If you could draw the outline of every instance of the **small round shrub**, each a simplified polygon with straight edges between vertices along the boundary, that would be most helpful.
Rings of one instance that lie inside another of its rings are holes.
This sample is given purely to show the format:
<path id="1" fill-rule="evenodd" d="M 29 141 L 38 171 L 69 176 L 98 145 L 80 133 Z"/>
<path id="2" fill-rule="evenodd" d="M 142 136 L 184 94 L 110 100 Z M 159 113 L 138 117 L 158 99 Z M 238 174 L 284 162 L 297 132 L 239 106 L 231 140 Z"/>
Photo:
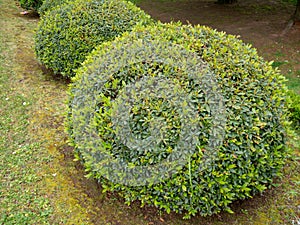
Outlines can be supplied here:
<path id="1" fill-rule="evenodd" d="M 21 7 L 25 9 L 38 11 L 38 10 L 43 3 L 43 0 L 19 0 L 20 4 Z"/>
<path id="2" fill-rule="evenodd" d="M 256 50 L 235 37 L 203 26 L 180 25 L 176 23 L 158 25 L 145 27 L 140 26 L 111 42 L 104 43 L 91 53 L 77 73 L 69 92 L 69 109 L 66 125 L 78 159 L 82 160 L 90 176 L 98 180 L 105 191 L 118 191 L 128 203 L 139 199 L 142 205 L 149 204 L 167 212 L 183 213 L 187 218 L 198 213 L 204 216 L 213 214 L 225 210 L 231 212 L 229 204 L 238 199 L 248 198 L 267 189 L 281 173 L 287 153 L 285 145 L 285 127 L 287 120 L 284 79 L 273 66 L 258 56 Z"/>
<path id="3" fill-rule="evenodd" d="M 119 0 L 78 0 L 66 5 L 58 6 L 52 10 L 48 11 L 40 21 L 35 38 L 35 50 L 38 60 L 48 68 L 53 70 L 56 73 L 61 73 L 63 76 L 70 77 L 74 76 L 74 69 L 78 68 L 84 60 L 87 54 L 92 51 L 94 47 L 105 41 L 111 40 L 120 35 L 125 31 L 129 31 L 138 23 L 145 25 L 152 21 L 150 17 L 132 3 Z"/>
<path id="4" fill-rule="evenodd" d="M 39 7 L 38 11 L 39 15 L 43 16 L 47 11 L 49 11 L 58 6 L 62 6 L 64 4 L 69 1 L 72 2 L 72 0 L 44 0 L 42 5 Z"/>

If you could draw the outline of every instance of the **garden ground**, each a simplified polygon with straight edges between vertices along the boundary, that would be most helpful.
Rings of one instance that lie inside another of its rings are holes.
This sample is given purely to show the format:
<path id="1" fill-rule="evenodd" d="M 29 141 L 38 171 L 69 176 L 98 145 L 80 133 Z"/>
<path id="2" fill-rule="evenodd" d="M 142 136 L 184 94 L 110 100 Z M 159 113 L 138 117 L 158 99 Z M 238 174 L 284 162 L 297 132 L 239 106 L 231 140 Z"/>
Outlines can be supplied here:
<path id="1" fill-rule="evenodd" d="M 111 224 L 115 225 L 146 224 L 202 224 L 298 224 L 300 211 L 299 148 L 294 146 L 293 155 L 285 167 L 283 180 L 277 180 L 277 187 L 267 191 L 263 195 L 234 203 L 232 207 L 236 214 L 223 213 L 205 218 L 197 216 L 190 220 L 182 220 L 180 215 L 160 213 L 153 207 L 140 208 L 138 202 L 126 207 L 117 194 L 110 193 L 102 194 L 101 189 L 95 182 L 84 177 L 84 171 L 79 162 L 73 162 L 72 150 L 68 145 L 63 123 L 65 109 L 66 91 L 68 82 L 46 70 L 36 61 L 33 51 L 33 35 L 39 19 L 34 14 L 20 15 L 21 10 L 12 0 L 0 0 L 2 11 L 0 15 L 0 48 L 1 52 L 0 63 L 0 146 L 0 224 Z M 293 11 L 292 5 L 281 1 L 262 1 L 246 0 L 236 5 L 227 6 L 215 4 L 211 1 L 189 0 L 173 2 L 144 0 L 137 3 L 147 12 L 155 18 L 165 22 L 172 19 L 208 25 L 232 34 L 239 34 L 244 41 L 252 43 L 267 60 L 274 60 L 274 66 L 278 66 L 289 79 L 288 87 L 300 93 L 300 29 L 297 25 L 284 35 L 281 35 L 289 18 Z"/>

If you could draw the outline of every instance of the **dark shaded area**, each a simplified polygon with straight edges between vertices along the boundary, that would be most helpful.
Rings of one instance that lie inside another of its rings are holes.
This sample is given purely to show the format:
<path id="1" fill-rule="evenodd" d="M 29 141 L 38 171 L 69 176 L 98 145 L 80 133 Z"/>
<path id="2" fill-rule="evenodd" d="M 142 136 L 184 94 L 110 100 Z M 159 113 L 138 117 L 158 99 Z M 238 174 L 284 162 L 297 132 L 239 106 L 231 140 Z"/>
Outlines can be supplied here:
<path id="1" fill-rule="evenodd" d="M 294 23 L 295 22 L 300 22 L 300 0 L 297 0 L 297 3 L 295 12 L 293 16 Z"/>
<path id="2" fill-rule="evenodd" d="M 218 0 L 217 3 L 220 4 L 232 4 L 237 2 L 237 0 Z"/>

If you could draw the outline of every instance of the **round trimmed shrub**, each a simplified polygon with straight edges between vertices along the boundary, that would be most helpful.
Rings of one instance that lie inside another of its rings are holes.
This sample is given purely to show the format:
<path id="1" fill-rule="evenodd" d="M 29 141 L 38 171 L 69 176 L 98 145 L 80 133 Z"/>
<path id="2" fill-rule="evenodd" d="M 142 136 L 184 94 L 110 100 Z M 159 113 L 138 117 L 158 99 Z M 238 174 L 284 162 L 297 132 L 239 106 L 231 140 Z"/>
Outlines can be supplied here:
<path id="1" fill-rule="evenodd" d="M 19 0 L 20 4 L 21 7 L 25 9 L 32 10 L 33 10 L 37 11 L 43 3 L 43 0 Z"/>
<path id="2" fill-rule="evenodd" d="M 89 56 L 77 73 L 69 92 L 69 109 L 66 125 L 78 159 L 82 160 L 90 176 L 98 180 L 105 191 L 118 191 L 128 203 L 139 199 L 142 205 L 147 204 L 153 205 L 167 212 L 183 213 L 187 218 L 198 213 L 204 216 L 213 214 L 225 210 L 231 212 L 229 204 L 236 200 L 248 198 L 267 189 L 281 173 L 287 153 L 285 145 L 285 127 L 287 120 L 284 79 L 273 66 L 258 56 L 256 50 L 235 37 L 203 26 L 195 26 L 176 24 L 159 24 L 146 27 L 138 26 L 132 31 L 113 41 L 102 44 Z"/>
<path id="3" fill-rule="evenodd" d="M 111 40 L 120 35 L 126 31 L 130 31 L 135 25 L 140 24 L 145 25 L 152 21 L 150 17 L 132 3 L 119 0 L 78 0 L 66 5 L 58 6 L 52 10 L 48 11 L 40 21 L 35 38 L 35 50 L 38 60 L 48 68 L 52 69 L 55 73 L 59 73 L 66 77 L 71 77 L 75 74 L 73 70 L 78 68 L 84 60 L 87 54 L 92 51 L 94 47 L 105 41 Z"/>

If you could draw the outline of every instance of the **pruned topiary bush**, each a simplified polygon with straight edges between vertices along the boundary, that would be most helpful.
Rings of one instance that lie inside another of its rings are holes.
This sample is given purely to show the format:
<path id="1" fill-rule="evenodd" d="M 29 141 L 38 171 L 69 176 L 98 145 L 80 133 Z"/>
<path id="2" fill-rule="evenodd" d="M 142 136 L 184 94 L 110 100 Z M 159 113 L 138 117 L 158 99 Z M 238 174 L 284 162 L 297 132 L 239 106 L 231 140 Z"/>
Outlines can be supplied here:
<path id="1" fill-rule="evenodd" d="M 38 10 L 41 6 L 43 4 L 43 0 L 19 0 L 20 4 L 21 7 L 25 9 L 31 10 L 38 11 Z"/>
<path id="2" fill-rule="evenodd" d="M 94 49 L 94 47 L 105 41 L 111 40 L 120 35 L 125 31 L 129 31 L 137 24 L 147 24 L 152 21 L 150 17 L 132 3 L 119 0 L 77 0 L 72 3 L 57 7 L 47 12 L 40 21 L 35 38 L 35 50 L 38 60 L 48 68 L 52 69 L 56 73 L 61 73 L 63 76 L 70 77 L 74 76 L 74 69 L 78 68 L 84 60 L 87 54 Z"/>
<path id="3" fill-rule="evenodd" d="M 280 174 L 286 158 L 285 135 L 286 115 L 284 78 L 267 62 L 257 55 L 256 50 L 235 37 L 203 26 L 184 26 L 180 24 L 159 24 L 155 26 L 139 27 L 115 40 L 101 45 L 90 55 L 78 72 L 70 89 L 67 129 L 76 151 L 76 157 L 83 162 L 90 177 L 96 178 L 102 186 L 104 191 L 118 191 L 128 203 L 139 199 L 142 205 L 147 204 L 153 205 L 167 212 L 183 213 L 186 217 L 197 214 L 210 215 L 225 210 L 231 212 L 229 205 L 235 200 L 248 198 L 267 189 Z"/>

